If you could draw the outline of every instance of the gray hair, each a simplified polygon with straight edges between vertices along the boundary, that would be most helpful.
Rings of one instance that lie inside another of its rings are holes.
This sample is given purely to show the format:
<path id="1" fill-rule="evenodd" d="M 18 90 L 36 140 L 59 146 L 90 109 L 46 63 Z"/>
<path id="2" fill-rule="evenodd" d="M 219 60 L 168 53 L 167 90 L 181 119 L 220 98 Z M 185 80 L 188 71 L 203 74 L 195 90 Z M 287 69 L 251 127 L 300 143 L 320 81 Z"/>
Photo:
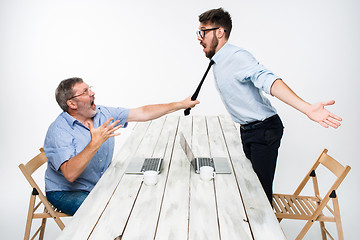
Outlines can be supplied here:
<path id="1" fill-rule="evenodd" d="M 73 88 L 76 83 L 82 83 L 83 81 L 83 79 L 75 77 L 67 79 L 61 81 L 56 90 L 55 93 L 56 100 L 60 107 L 64 112 L 67 112 L 68 111 L 68 107 L 67 102 L 73 95 Z"/>

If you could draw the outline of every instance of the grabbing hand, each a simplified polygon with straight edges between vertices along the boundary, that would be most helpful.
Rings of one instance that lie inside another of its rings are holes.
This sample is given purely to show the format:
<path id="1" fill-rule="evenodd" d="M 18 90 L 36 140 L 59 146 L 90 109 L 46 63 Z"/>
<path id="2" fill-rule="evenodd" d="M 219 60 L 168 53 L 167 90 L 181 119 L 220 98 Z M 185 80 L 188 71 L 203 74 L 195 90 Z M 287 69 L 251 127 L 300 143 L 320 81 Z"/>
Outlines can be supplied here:
<path id="1" fill-rule="evenodd" d="M 191 100 L 191 96 L 189 96 L 189 97 L 183 100 L 182 102 L 184 106 L 183 109 L 193 108 L 194 107 L 201 102 L 197 100 Z"/>
<path id="2" fill-rule="evenodd" d="M 326 110 L 324 107 L 329 105 L 333 105 L 336 101 L 332 100 L 331 101 L 323 102 L 316 103 L 311 105 L 306 113 L 307 116 L 312 120 L 319 123 L 321 125 L 326 128 L 330 126 L 334 128 L 338 128 L 341 124 L 342 123 L 338 122 L 343 120 L 338 116 Z"/>
<path id="3" fill-rule="evenodd" d="M 97 128 L 94 128 L 94 124 L 93 121 L 88 121 L 88 126 L 90 130 L 91 135 L 91 139 L 94 143 L 100 147 L 108 138 L 120 135 L 120 133 L 115 133 L 118 129 L 122 127 L 122 125 L 115 126 L 121 121 L 117 120 L 110 124 L 110 123 L 113 119 L 114 118 L 109 118 L 106 122 Z"/>

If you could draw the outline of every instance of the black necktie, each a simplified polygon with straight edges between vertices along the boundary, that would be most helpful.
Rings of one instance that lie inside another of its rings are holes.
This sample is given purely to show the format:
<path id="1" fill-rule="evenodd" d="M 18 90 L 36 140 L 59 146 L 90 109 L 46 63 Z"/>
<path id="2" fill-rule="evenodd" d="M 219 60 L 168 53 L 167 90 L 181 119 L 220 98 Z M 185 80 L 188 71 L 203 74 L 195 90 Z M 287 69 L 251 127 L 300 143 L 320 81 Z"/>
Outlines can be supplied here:
<path id="1" fill-rule="evenodd" d="M 195 92 L 194 93 L 191 98 L 192 101 L 196 100 L 200 91 L 202 85 L 211 67 L 215 62 L 212 60 L 211 60 L 205 73 L 204 74 L 204 75 Z M 189 108 L 185 110 L 184 113 L 185 116 L 189 115 L 190 113 L 191 108 Z"/>

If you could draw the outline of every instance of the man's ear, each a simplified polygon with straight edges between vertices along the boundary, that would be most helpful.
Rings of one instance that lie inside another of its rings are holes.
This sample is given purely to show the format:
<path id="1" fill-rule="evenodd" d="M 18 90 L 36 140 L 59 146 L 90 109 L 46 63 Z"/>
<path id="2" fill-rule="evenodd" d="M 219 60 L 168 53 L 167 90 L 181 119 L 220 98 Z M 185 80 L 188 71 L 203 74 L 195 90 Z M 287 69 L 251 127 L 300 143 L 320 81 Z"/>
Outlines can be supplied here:
<path id="1" fill-rule="evenodd" d="M 69 109 L 76 110 L 77 108 L 77 104 L 75 100 L 74 102 L 71 98 L 70 100 L 67 100 L 67 104 L 69 108 Z"/>
<path id="2" fill-rule="evenodd" d="M 225 37 L 225 29 L 221 27 L 220 26 L 217 32 L 217 35 L 218 39 L 226 38 Z"/>

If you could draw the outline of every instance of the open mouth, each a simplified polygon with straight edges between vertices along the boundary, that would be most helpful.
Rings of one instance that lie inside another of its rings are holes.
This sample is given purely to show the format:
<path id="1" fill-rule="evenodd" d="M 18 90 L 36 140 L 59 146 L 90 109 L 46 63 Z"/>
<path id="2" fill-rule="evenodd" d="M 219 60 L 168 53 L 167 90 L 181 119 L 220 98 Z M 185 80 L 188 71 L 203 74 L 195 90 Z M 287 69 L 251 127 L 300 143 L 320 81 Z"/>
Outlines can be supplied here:
<path id="1" fill-rule="evenodd" d="M 205 52 L 206 46 L 203 42 L 200 42 L 200 44 L 203 48 L 204 53 Z"/>
<path id="2" fill-rule="evenodd" d="M 94 100 L 96 99 L 92 98 L 90 104 L 91 108 L 94 110 L 96 109 L 96 106 L 94 102 Z"/>

